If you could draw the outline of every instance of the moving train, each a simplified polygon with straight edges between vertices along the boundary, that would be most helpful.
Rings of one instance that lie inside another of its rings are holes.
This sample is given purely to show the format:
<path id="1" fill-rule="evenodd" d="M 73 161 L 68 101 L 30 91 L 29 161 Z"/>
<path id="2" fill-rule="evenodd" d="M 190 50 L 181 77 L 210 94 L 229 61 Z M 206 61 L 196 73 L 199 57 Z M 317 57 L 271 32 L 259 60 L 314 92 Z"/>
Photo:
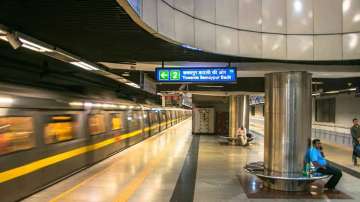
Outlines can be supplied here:
<path id="1" fill-rule="evenodd" d="M 101 99 L 73 94 L 66 92 L 57 92 L 4 84 L 0 84 L 0 202 L 19 200 L 82 169 L 92 165 L 118 152 L 183 121 L 191 116 L 191 111 L 178 108 L 162 108 L 157 106 L 141 105 L 126 100 L 116 99 Z"/>

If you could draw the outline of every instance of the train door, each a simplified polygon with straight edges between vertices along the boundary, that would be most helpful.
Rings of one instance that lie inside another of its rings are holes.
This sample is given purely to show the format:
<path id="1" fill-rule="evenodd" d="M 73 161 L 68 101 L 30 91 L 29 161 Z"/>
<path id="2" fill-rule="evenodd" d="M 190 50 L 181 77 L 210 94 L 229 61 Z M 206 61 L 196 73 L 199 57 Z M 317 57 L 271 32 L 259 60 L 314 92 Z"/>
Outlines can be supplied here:
<path id="1" fill-rule="evenodd" d="M 160 130 L 159 113 L 156 111 L 149 111 L 149 115 L 150 127 L 150 135 L 154 135 L 160 132 Z"/>
<path id="2" fill-rule="evenodd" d="M 171 127 L 171 113 L 168 109 L 166 112 L 166 120 L 167 118 L 166 126 L 167 128 Z"/>
<path id="3" fill-rule="evenodd" d="M 143 120 L 142 118 L 143 122 L 142 120 L 143 124 L 143 129 L 144 137 L 146 138 L 150 136 L 150 129 L 149 116 L 149 112 L 145 110 L 141 112 L 143 112 Z"/>
<path id="4" fill-rule="evenodd" d="M 141 125 L 142 125 L 142 118 L 141 111 L 130 110 L 129 112 L 128 110 L 128 123 L 129 131 L 132 135 L 132 136 L 129 141 L 129 145 L 132 145 L 138 142 L 143 139 L 142 136 L 143 133 Z"/>
<path id="5" fill-rule="evenodd" d="M 162 109 L 159 113 L 160 117 L 160 130 L 162 131 L 166 129 L 167 127 L 167 123 L 166 112 L 163 110 Z"/>

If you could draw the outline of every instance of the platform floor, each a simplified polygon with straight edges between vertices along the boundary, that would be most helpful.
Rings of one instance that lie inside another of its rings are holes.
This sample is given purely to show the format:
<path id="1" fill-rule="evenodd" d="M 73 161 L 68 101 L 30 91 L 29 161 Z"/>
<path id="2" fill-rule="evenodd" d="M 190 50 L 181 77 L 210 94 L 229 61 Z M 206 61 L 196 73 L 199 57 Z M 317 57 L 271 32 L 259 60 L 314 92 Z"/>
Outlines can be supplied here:
<path id="1" fill-rule="evenodd" d="M 218 138 L 214 136 L 191 136 L 191 120 L 187 120 L 179 125 L 169 129 L 162 134 L 153 137 L 119 153 L 30 197 L 23 201 L 81 201 L 147 201 L 159 202 L 164 201 L 202 201 L 206 202 L 217 201 L 345 201 L 360 201 L 360 180 L 345 173 L 337 188 L 339 192 L 332 195 L 321 193 L 315 196 L 311 195 L 298 194 L 295 198 L 293 194 L 275 192 L 264 189 L 256 178 L 244 172 L 242 167 L 249 162 L 263 160 L 263 141 L 261 137 L 257 137 L 254 144 L 248 147 L 230 146 L 219 143 Z"/>

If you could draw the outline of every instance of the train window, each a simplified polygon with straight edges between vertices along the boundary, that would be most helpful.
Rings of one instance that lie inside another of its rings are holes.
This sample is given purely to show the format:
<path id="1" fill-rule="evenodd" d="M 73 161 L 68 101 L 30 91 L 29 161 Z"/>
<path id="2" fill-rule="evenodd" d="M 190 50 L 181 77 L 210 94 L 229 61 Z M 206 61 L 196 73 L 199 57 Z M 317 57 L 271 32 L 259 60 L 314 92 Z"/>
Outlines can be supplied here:
<path id="1" fill-rule="evenodd" d="M 48 122 L 45 127 L 44 129 L 44 133 L 45 143 L 47 144 L 51 144 L 70 140 L 75 138 L 74 137 L 75 120 L 74 116 L 70 115 L 58 115 L 54 116 L 49 116 Z"/>
<path id="2" fill-rule="evenodd" d="M 158 113 L 154 111 L 150 111 L 150 113 L 149 114 L 151 123 L 158 122 Z"/>
<path id="3" fill-rule="evenodd" d="M 123 120 L 124 120 L 124 116 L 125 112 L 118 112 L 120 113 L 113 114 L 111 115 L 112 121 L 112 130 L 119 130 L 124 128 L 125 126 Z"/>
<path id="4" fill-rule="evenodd" d="M 161 111 L 161 120 L 162 122 L 166 121 L 166 112 L 165 111 Z"/>
<path id="5" fill-rule="evenodd" d="M 0 155 L 1 155 L 17 151 L 29 149 L 34 147 L 33 127 L 32 122 L 32 117 L 0 117 Z"/>
<path id="6" fill-rule="evenodd" d="M 89 115 L 89 117 L 88 122 L 90 135 L 95 135 L 106 132 L 105 121 L 105 116 L 102 114 L 91 114 L 93 115 Z"/>
<path id="7" fill-rule="evenodd" d="M 141 111 L 133 111 L 129 113 L 128 118 L 131 130 L 132 129 L 136 129 L 140 128 L 140 121 L 142 118 L 142 116 Z"/>
<path id="8" fill-rule="evenodd" d="M 149 112 L 144 110 L 143 113 L 143 120 L 144 126 L 148 126 L 149 124 L 149 118 L 150 120 L 149 116 Z"/>

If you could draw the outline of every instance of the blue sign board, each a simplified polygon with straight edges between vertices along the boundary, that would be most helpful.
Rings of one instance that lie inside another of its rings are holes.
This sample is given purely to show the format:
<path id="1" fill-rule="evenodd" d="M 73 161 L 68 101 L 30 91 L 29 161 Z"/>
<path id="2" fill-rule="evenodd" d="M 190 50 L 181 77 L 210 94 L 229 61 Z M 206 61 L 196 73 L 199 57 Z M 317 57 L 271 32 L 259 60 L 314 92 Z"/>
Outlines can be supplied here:
<path id="1" fill-rule="evenodd" d="M 228 67 L 226 68 L 156 68 L 156 78 L 158 82 L 179 83 L 235 83 L 237 80 L 237 73 L 236 68 Z"/>

